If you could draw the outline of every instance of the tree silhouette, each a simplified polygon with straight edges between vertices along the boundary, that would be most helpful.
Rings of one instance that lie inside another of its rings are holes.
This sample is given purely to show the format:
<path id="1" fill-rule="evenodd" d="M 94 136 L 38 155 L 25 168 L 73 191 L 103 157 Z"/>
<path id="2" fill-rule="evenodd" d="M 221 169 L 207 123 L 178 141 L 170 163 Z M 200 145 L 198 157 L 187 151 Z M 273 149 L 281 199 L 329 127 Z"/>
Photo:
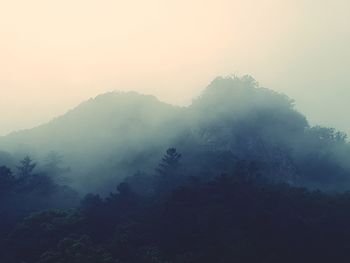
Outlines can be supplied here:
<path id="1" fill-rule="evenodd" d="M 8 167 L 4 166 L 0 166 L 0 193 L 8 191 L 10 188 L 15 182 L 15 178 L 12 174 L 11 170 Z"/>
<path id="2" fill-rule="evenodd" d="M 181 154 L 177 153 L 176 148 L 169 148 L 166 152 L 166 153 L 162 159 L 161 163 L 160 163 L 158 168 L 155 170 L 159 173 L 157 174 L 163 175 L 172 174 L 177 171 L 179 167 L 179 163 L 181 158 Z"/>
<path id="3" fill-rule="evenodd" d="M 67 179 L 62 175 L 70 171 L 70 167 L 64 167 L 63 164 L 63 157 L 56 152 L 55 151 L 51 151 L 46 157 L 45 161 L 45 165 L 44 167 L 46 172 L 53 178 L 55 182 L 59 183 L 63 183 L 67 181 Z"/>
<path id="4" fill-rule="evenodd" d="M 177 153 L 176 148 L 169 148 L 166 152 L 161 161 L 161 162 L 156 170 L 157 174 L 155 178 L 154 186 L 156 191 L 161 194 L 165 194 L 170 192 L 183 183 L 183 178 L 179 174 L 179 170 L 180 164 L 181 154 Z"/>
<path id="5" fill-rule="evenodd" d="M 27 177 L 31 175 L 36 166 L 36 162 L 35 164 L 32 159 L 28 156 L 26 156 L 22 161 L 21 159 L 20 164 L 17 168 L 19 172 L 19 176 L 22 177 Z"/>
<path id="6" fill-rule="evenodd" d="M 119 194 L 123 196 L 130 195 L 131 191 L 130 186 L 127 184 L 129 183 L 123 182 L 121 183 L 117 186 L 117 191 L 118 189 Z"/>

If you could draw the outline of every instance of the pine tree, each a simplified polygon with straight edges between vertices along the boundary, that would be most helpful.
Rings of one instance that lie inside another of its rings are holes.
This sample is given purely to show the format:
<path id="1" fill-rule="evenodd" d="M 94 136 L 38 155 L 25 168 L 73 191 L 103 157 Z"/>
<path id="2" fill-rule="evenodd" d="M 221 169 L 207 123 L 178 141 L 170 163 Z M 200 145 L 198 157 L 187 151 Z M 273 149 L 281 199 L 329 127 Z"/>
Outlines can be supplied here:
<path id="1" fill-rule="evenodd" d="M 20 164 L 17 168 L 19 172 L 19 176 L 22 177 L 27 177 L 32 175 L 32 173 L 36 166 L 36 162 L 35 164 L 32 159 L 28 156 L 27 156 L 22 160 L 21 159 Z"/>
<path id="2" fill-rule="evenodd" d="M 162 159 L 161 163 L 160 163 L 158 168 L 155 170 L 157 171 L 159 175 L 166 175 L 175 173 L 178 170 L 180 162 L 181 156 L 181 154 L 177 153 L 176 149 L 174 148 L 169 148 L 166 153 Z"/>
<path id="3" fill-rule="evenodd" d="M 155 178 L 155 191 L 160 194 L 164 194 L 169 193 L 177 187 L 183 184 L 183 176 L 179 176 L 179 170 L 180 164 L 181 154 L 177 153 L 176 148 L 169 148 L 163 158 L 162 158 L 161 162 L 156 170 L 158 175 Z"/>

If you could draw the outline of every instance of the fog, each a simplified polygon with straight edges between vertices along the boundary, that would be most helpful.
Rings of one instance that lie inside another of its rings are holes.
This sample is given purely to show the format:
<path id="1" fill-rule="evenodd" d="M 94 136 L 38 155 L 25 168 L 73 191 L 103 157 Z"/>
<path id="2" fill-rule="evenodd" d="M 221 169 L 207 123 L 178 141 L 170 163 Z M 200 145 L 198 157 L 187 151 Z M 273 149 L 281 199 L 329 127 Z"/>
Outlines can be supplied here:
<path id="1" fill-rule="evenodd" d="M 111 92 L 100 95 L 83 103 L 66 114 L 40 127 L 15 133 L 5 137 L 0 137 L 0 163 L 16 172 L 19 162 L 26 156 L 30 156 L 36 162 L 38 170 L 54 178 L 58 175 L 68 182 L 70 186 L 82 193 L 95 192 L 106 194 L 125 178 L 136 174 L 141 171 L 152 176 L 161 157 L 169 147 L 176 147 L 183 155 L 183 174 L 209 179 L 223 173 L 232 174 L 238 161 L 256 162 L 263 177 L 269 180 L 287 182 L 292 185 L 305 186 L 312 189 L 317 188 L 328 191 L 339 191 L 348 190 L 350 186 L 349 146 L 346 135 L 332 128 L 313 126 L 294 106 L 293 100 L 285 95 L 262 87 L 250 76 L 216 77 L 188 107 L 178 107 L 159 101 L 156 97 L 141 95 L 135 92 Z"/>
<path id="2" fill-rule="evenodd" d="M 189 106 L 179 107 L 158 100 L 155 96 L 139 94 L 135 92 L 108 92 L 87 100 L 65 114 L 39 127 L 0 137 L 0 262 L 50 263 L 55 262 L 133 263 L 170 262 L 176 263 L 231 262 L 349 262 L 350 255 L 345 241 L 350 237 L 348 226 L 350 218 L 350 145 L 345 134 L 334 129 L 310 124 L 305 116 L 295 108 L 293 99 L 284 94 L 260 86 L 252 76 L 216 77 Z"/>
<path id="3" fill-rule="evenodd" d="M 0 134 L 6 134 L 15 130 L 34 127 L 64 113 L 86 99 L 111 90 L 134 90 L 142 93 L 153 94 L 163 101 L 179 105 L 188 105 L 216 75 L 251 74 L 265 87 L 284 92 L 296 100 L 296 107 L 305 114 L 311 122 L 332 126 L 350 133 L 347 117 L 350 79 L 346 70 L 350 67 L 350 27 L 347 20 L 350 2 L 343 0 L 313 2 L 297 0 L 278 1 L 274 0 L 248 1 L 239 0 L 197 1 L 114 1 L 80 0 L 72 1 L 15 0 L 0 2 Z"/>

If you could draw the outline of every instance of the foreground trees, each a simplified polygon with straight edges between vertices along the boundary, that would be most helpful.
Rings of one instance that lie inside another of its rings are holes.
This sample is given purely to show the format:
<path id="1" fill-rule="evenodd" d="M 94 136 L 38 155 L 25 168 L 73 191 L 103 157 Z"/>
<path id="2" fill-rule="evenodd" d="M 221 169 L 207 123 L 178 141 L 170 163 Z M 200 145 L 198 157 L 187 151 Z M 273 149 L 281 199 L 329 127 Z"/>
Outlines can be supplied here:
<path id="1" fill-rule="evenodd" d="M 188 263 L 219 262 L 223 263 L 240 262 L 288 262 L 348 262 L 350 258 L 348 247 L 350 238 L 350 193 L 330 194 L 293 187 L 287 184 L 275 183 L 261 179 L 260 164 L 237 160 L 233 174 L 223 174 L 209 180 L 201 180 L 193 176 L 181 174 L 180 155 L 172 148 L 161 161 L 162 172 L 151 176 L 142 173 L 131 178 L 141 176 L 143 180 L 151 180 L 152 193 L 134 186 L 139 184 L 141 180 L 128 178 L 117 187 L 115 192 L 106 197 L 93 194 L 88 194 L 75 209 L 53 209 L 32 214 L 26 218 L 1 239 L 0 254 L 0 262 L 15 263 L 21 262 L 36 263 L 76 263 L 81 262 L 104 263 Z M 8 169 L 1 167 L 0 172 L 3 176 L 4 182 L 11 182 L 13 177 Z M 172 179 L 166 182 L 178 186 L 166 191 L 159 188 L 164 182 L 162 176 Z"/>
<path id="2" fill-rule="evenodd" d="M 21 159 L 20 164 L 21 165 L 17 166 L 19 176 L 22 177 L 28 177 L 32 175 L 32 173 L 36 166 L 36 162 L 35 164 L 32 159 L 28 156 L 27 156 L 22 160 Z"/>
<path id="3" fill-rule="evenodd" d="M 19 162 L 21 163 L 17 166 L 18 172 L 15 176 L 7 166 L 0 166 L 0 215 L 1 219 L 0 226 L 0 239 L 12 231 L 12 229 L 18 222 L 31 213 L 53 208 L 64 208 L 75 207 L 79 200 L 79 196 L 74 190 L 67 186 L 62 186 L 57 184 L 47 175 L 43 173 L 36 173 L 35 171 L 36 163 L 28 156 Z"/>

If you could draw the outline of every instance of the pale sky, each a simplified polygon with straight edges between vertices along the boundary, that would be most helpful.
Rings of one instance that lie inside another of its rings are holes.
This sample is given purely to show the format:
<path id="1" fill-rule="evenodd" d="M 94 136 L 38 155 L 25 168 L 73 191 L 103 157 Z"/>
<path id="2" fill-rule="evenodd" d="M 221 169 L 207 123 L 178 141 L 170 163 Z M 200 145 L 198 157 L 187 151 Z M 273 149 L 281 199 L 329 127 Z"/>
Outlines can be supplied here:
<path id="1" fill-rule="evenodd" d="M 158 0 L 29 0 L 0 0 L 0 135 L 19 129 L 29 128 L 48 121 L 53 117 L 62 114 L 82 101 L 101 93 L 113 90 L 132 90 L 155 95 L 160 99 L 173 104 L 187 105 L 217 75 L 250 74 L 263 86 L 285 93 L 296 100 L 297 107 L 312 121 L 350 132 L 349 112 L 350 108 L 350 1 L 346 0 Z"/>

